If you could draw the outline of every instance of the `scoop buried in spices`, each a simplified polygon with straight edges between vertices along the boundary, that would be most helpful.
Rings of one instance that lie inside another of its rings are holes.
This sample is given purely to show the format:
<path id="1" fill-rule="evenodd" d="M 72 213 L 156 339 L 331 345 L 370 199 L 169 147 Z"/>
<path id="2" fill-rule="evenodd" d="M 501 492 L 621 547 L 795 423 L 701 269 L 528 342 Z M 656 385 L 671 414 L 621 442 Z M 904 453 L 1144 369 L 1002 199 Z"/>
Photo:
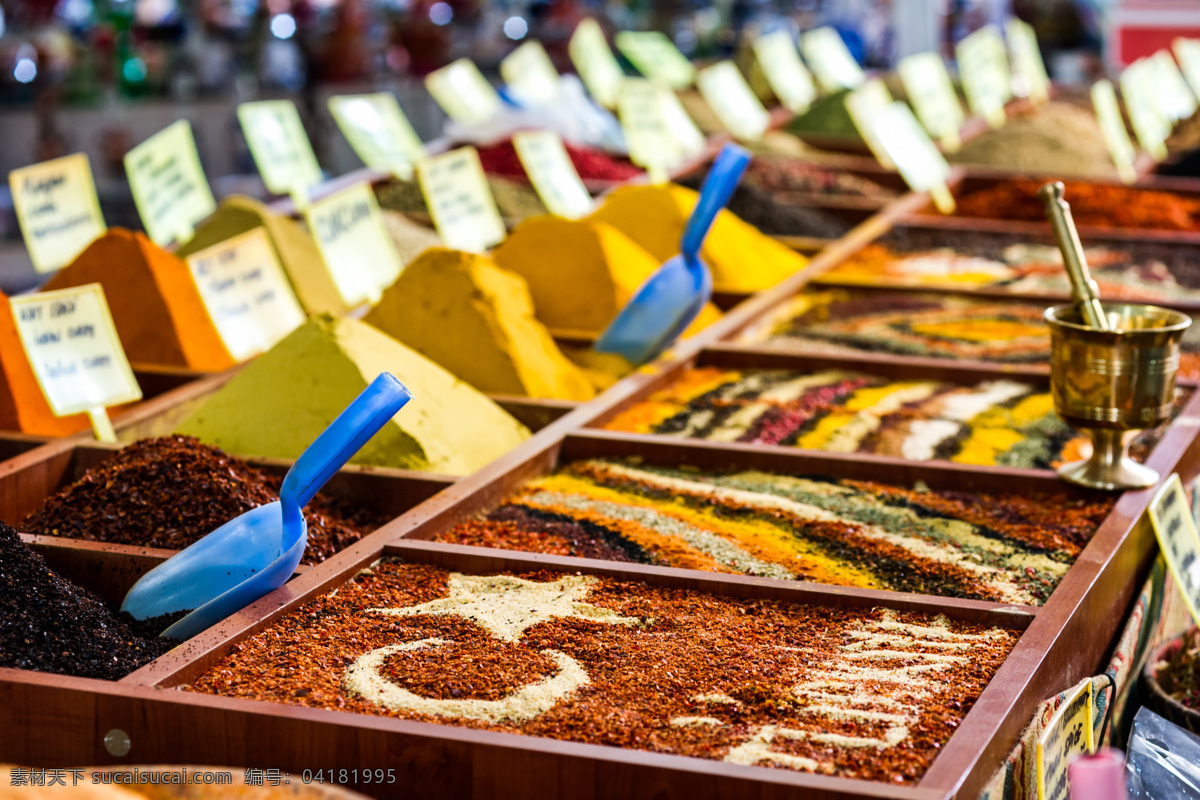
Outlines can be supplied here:
<path id="1" fill-rule="evenodd" d="M 307 525 L 300 510 L 342 466 L 412 398 L 409 392 L 393 375 L 382 372 L 305 450 L 286 474 L 278 501 L 257 507 L 227 523 L 141 577 L 126 596 L 121 609 L 138 620 L 189 610 L 188 614 L 160 635 L 182 639 L 191 637 L 282 585 L 298 566 L 307 543 Z"/>
<path id="2" fill-rule="evenodd" d="M 698 256 L 710 228 L 736 188 L 750 159 L 749 153 L 735 145 L 727 144 L 716 158 L 683 233 L 680 254 L 670 259 L 648 277 L 595 343 L 595 351 L 619 354 L 635 365 L 645 363 L 666 349 L 688 326 L 709 300 L 712 290 L 712 276 L 708 267 Z"/>

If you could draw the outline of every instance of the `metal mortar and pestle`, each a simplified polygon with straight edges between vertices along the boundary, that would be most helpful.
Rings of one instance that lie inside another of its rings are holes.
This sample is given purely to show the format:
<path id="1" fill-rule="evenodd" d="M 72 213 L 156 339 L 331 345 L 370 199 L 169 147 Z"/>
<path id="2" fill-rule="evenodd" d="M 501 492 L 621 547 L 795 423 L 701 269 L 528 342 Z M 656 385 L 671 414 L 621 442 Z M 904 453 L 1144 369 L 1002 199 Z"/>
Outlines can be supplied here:
<path id="1" fill-rule="evenodd" d="M 1069 424 L 1090 436 L 1094 449 L 1089 459 L 1061 465 L 1057 472 L 1064 480 L 1091 488 L 1110 490 L 1141 488 L 1157 483 L 1158 472 L 1129 458 L 1128 445 L 1136 431 L 1153 428 L 1170 419 L 1175 401 L 1175 385 L 1180 356 L 1180 339 L 1191 322 L 1190 316 L 1157 306 L 1100 302 L 1097 284 L 1090 277 L 1083 248 L 1073 222 L 1062 183 L 1056 182 L 1041 186 L 1040 193 L 1070 278 L 1073 303 L 1048 308 L 1043 315 L 1051 330 L 1051 388 L 1056 411 Z"/>

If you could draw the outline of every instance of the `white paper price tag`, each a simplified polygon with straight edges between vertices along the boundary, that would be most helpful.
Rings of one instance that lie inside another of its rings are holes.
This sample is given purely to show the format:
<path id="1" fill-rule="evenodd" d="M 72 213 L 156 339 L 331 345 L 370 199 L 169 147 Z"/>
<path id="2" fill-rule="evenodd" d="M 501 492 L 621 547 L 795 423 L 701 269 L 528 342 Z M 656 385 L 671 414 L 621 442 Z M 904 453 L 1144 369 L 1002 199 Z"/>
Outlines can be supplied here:
<path id="1" fill-rule="evenodd" d="M 375 94 L 336 96 L 329 99 L 328 106 L 332 116 L 356 153 L 369 168 L 392 174 L 404 180 L 412 178 L 412 165 L 425 156 L 424 145 L 405 116 L 395 97 L 389 93 L 384 92 Z"/>
<path id="2" fill-rule="evenodd" d="M 439 235 L 447 247 L 474 252 L 483 252 L 506 238 L 506 230 L 489 187 L 476 150 L 472 147 L 464 147 L 436 157 L 426 159 L 418 163 L 417 172 L 421 189 Z"/>
<path id="3" fill-rule="evenodd" d="M 1029 24 L 1015 18 L 1011 18 L 1006 22 L 1005 29 L 1011 55 L 1013 88 L 1016 95 L 1030 98 L 1032 102 L 1039 104 L 1046 102 L 1049 98 L 1051 83 L 1044 64 L 1034 29 Z"/>
<path id="4" fill-rule="evenodd" d="M 1092 100 L 1104 138 L 1120 177 L 1127 184 L 1133 184 L 1137 178 L 1134 162 L 1136 154 L 1124 122 L 1113 85 L 1109 80 L 1100 80 L 1093 85 L 1090 92 Z"/>
<path id="5" fill-rule="evenodd" d="M 399 275 L 403 267 L 387 229 L 370 184 L 360 183 L 321 199 L 305 210 L 306 222 L 345 305 L 352 307 L 364 301 L 374 303 Z"/>
<path id="6" fill-rule="evenodd" d="M 664 86 L 657 87 L 662 117 L 669 133 L 679 145 L 686 158 L 696 158 L 704 153 L 706 146 L 706 138 L 688 114 L 675 92 Z"/>
<path id="7" fill-rule="evenodd" d="M 552 102 L 557 95 L 560 76 L 540 42 L 529 40 L 517 48 L 501 61 L 500 68 L 501 75 L 507 85 L 520 101 L 531 104 L 542 104 Z"/>
<path id="8" fill-rule="evenodd" d="M 1155 98 L 1162 115 L 1172 123 L 1191 117 L 1197 111 L 1197 102 L 1169 51 L 1160 49 L 1150 59 L 1154 69 L 1156 93 Z"/>
<path id="9" fill-rule="evenodd" d="M 894 169 L 895 165 L 886 149 L 882 145 L 873 126 L 874 117 L 888 108 L 894 102 L 884 82 L 876 77 L 868 80 L 847 95 L 844 102 L 850 117 L 864 140 L 881 165 L 888 169 Z"/>
<path id="10" fill-rule="evenodd" d="M 615 37 L 615 44 L 622 54 L 646 77 L 676 89 L 688 88 L 695 80 L 695 68 L 668 37 L 660 32 L 642 32 L 622 31 Z"/>
<path id="11" fill-rule="evenodd" d="M 951 153 L 957 151 L 961 143 L 959 134 L 966 118 L 948 71 L 940 55 L 932 51 L 905 57 L 898 65 L 899 75 L 917 116 L 930 135 L 940 140 L 944 149 Z"/>
<path id="12" fill-rule="evenodd" d="M 550 131 L 516 133 L 513 137 L 514 147 L 538 195 L 551 213 L 569 219 L 578 219 L 590 213 L 594 205 L 591 197 L 579 176 L 558 134 Z"/>
<path id="13" fill-rule="evenodd" d="M 268 350 L 305 321 L 305 315 L 277 259 L 264 228 L 255 229 L 188 256 L 187 262 L 203 302 L 227 350 L 236 361 L 241 362 Z"/>
<path id="14" fill-rule="evenodd" d="M 1089 679 L 1081 684 L 1054 713 L 1036 744 L 1037 790 L 1038 800 L 1067 800 L 1070 796 L 1068 784 L 1068 763 L 1074 756 L 1094 753 L 1092 699 L 1092 683 Z"/>
<path id="15" fill-rule="evenodd" d="M 865 80 L 865 74 L 846 46 L 840 35 L 831 27 L 821 27 L 802 34 L 801 39 L 801 48 L 805 60 L 823 90 L 831 93 L 843 89 L 853 89 Z"/>
<path id="16" fill-rule="evenodd" d="M 429 74 L 425 79 L 426 88 L 451 119 L 466 126 L 486 122 L 500 110 L 502 102 L 498 94 L 472 61 L 463 58 Z"/>
<path id="17" fill-rule="evenodd" d="M 84 412 L 88 413 L 98 440 L 116 441 L 105 407 L 138 400 L 143 396 L 117 334 L 102 287 L 98 283 L 78 287 L 11 298 L 13 317 L 28 361 L 51 409 L 59 417 Z"/>
<path id="18" fill-rule="evenodd" d="M 1192 39 L 1178 38 L 1173 42 L 1172 48 L 1193 94 L 1200 98 L 1200 41 Z"/>
<path id="19" fill-rule="evenodd" d="M 998 29 L 992 24 L 978 30 L 961 40 L 957 46 L 956 53 L 959 71 L 970 108 L 974 114 L 984 118 L 994 127 L 1001 127 L 1006 120 L 1005 105 L 1012 97 L 1012 81 L 1004 42 Z"/>
<path id="20" fill-rule="evenodd" d="M 594 19 L 588 18 L 578 24 L 569 42 L 569 55 L 581 79 L 592 96 L 602 105 L 608 108 L 616 108 L 624 76 L 623 71 L 608 45 L 601 27 Z"/>
<path id="21" fill-rule="evenodd" d="M 237 113 L 242 130 L 264 183 L 272 193 L 290 195 L 299 208 L 307 204 L 310 190 L 323 180 L 321 171 L 294 103 L 286 100 L 245 103 L 238 106 Z"/>
<path id="22" fill-rule="evenodd" d="M 625 79 L 617 107 L 631 161 L 649 172 L 652 182 L 666 182 L 668 170 L 682 162 L 686 157 L 683 148 L 670 131 L 663 114 L 662 89 L 646 79 Z"/>
<path id="23" fill-rule="evenodd" d="M 711 107 L 727 130 L 739 139 L 750 141 L 760 140 L 770 124 L 770 115 L 755 95 L 735 64 L 730 61 L 723 61 L 702 70 L 697 74 L 697 84 L 706 103 Z"/>
<path id="24" fill-rule="evenodd" d="M 1148 510 L 1150 521 L 1171 574 L 1184 597 L 1194 622 L 1200 626 L 1200 535 L 1190 511 L 1182 485 L 1177 474 L 1173 474 L 1159 491 Z"/>
<path id="25" fill-rule="evenodd" d="M 772 90 L 783 106 L 794 113 L 799 114 L 805 111 L 816 97 L 816 89 L 811 75 L 801 60 L 797 47 L 789 33 L 781 30 L 758 38 L 753 45 L 756 59 Z"/>
<path id="26" fill-rule="evenodd" d="M 192 237 L 196 224 L 214 212 L 216 204 L 201 165 L 190 124 L 185 120 L 179 120 L 128 152 L 123 161 L 135 203 L 150 239 L 160 246 L 165 246 L 173 241 L 185 242 Z"/>
<path id="27" fill-rule="evenodd" d="M 1147 59 L 1139 59 L 1125 69 L 1119 79 L 1121 92 L 1133 129 L 1141 147 L 1156 160 L 1163 160 L 1167 155 L 1166 140 L 1170 133 L 1170 123 L 1162 116 L 1157 103 L 1153 101 L 1154 70 Z"/>
<path id="28" fill-rule="evenodd" d="M 41 273 L 52 272 L 68 264 L 106 230 L 87 154 L 78 153 L 9 172 L 9 183 L 16 215 L 35 270 Z"/>
<path id="29" fill-rule="evenodd" d="M 956 206 L 947 186 L 951 168 L 906 104 L 897 101 L 875 115 L 871 121 L 876 137 L 909 186 L 916 192 L 929 191 L 940 211 L 951 214 Z"/>

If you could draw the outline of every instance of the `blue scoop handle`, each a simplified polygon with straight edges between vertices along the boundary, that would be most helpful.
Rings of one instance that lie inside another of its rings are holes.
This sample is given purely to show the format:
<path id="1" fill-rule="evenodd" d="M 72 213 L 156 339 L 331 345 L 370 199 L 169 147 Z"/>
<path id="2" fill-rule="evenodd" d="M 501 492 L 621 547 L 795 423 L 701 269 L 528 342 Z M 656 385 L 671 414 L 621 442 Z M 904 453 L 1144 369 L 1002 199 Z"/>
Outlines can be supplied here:
<path id="1" fill-rule="evenodd" d="M 729 142 L 720 151 L 702 185 L 699 197 L 687 222 L 681 242 L 681 253 L 689 263 L 696 260 L 711 227 L 719 213 L 725 206 L 736 189 L 751 157 L 746 150 Z"/>

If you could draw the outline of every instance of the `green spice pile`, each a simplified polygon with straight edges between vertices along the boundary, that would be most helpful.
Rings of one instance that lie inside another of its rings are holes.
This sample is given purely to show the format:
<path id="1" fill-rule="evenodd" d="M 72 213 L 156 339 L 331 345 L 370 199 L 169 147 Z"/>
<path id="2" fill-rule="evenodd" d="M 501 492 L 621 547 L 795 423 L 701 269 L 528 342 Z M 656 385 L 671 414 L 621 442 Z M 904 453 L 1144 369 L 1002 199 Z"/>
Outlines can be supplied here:
<path id="1" fill-rule="evenodd" d="M 988 132 L 965 144 L 961 150 L 948 157 L 952 163 L 979 164 L 1013 170 L 1081 177 L 1112 177 L 1116 172 L 1096 116 L 1091 111 L 1068 103 L 1052 102 L 1029 114 L 1012 118 L 1002 128 Z"/>
<path id="2" fill-rule="evenodd" d="M 254 469 L 244 462 L 186 435 L 141 440 L 120 450 L 113 457 L 53 495 L 20 523 L 20 529 L 27 533 L 169 549 L 182 549 L 248 510 L 277 500 L 282 479 Z M 341 509 L 336 501 L 318 495 L 304 508 L 308 526 L 308 545 L 302 562 L 317 564 L 353 543 L 382 522 L 366 511 Z"/>
<path id="3" fill-rule="evenodd" d="M 91 592 L 64 579 L 49 568 L 42 557 L 26 545 L 12 528 L 0 522 L 0 666 L 116 681 L 177 645 L 176 640 L 141 636 Z"/>
<path id="4" fill-rule="evenodd" d="M 842 90 L 818 99 L 803 113 L 794 118 L 787 126 L 788 131 L 795 134 L 813 134 L 856 141 L 862 141 L 856 127 L 845 106 L 845 99 L 849 90 Z"/>

